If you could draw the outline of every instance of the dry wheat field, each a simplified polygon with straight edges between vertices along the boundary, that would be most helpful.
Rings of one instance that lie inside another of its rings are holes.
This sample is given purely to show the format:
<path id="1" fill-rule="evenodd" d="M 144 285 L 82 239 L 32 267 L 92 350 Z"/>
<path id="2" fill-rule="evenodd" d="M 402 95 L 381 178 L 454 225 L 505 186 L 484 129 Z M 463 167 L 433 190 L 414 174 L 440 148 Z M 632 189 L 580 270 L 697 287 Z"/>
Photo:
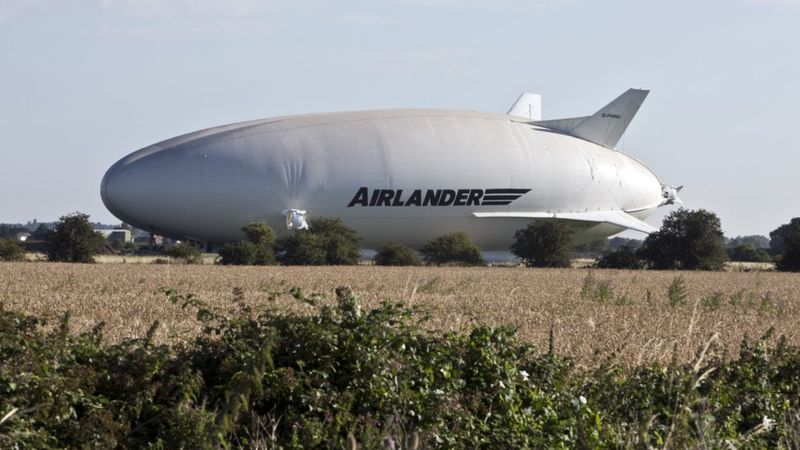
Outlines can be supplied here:
<path id="1" fill-rule="evenodd" d="M 772 327 L 776 336 L 785 335 L 789 342 L 800 346 L 800 275 L 769 272 L 680 272 L 595 270 L 586 269 L 464 268 L 411 267 L 395 268 L 362 266 L 348 267 L 239 267 L 176 265 L 110 264 L 0 263 L 0 300 L 5 307 L 55 319 L 69 309 L 73 316 L 72 327 L 77 332 L 105 320 L 108 341 L 142 335 L 158 319 L 157 339 L 162 343 L 191 338 L 197 327 L 191 313 L 169 303 L 164 293 L 165 287 L 194 295 L 221 310 L 231 310 L 234 288 L 242 288 L 246 302 L 287 311 L 306 312 L 312 308 L 286 295 L 270 300 L 271 293 L 299 286 L 306 293 L 324 293 L 327 301 L 333 301 L 335 286 L 351 286 L 366 308 L 385 300 L 403 303 L 429 312 L 428 326 L 436 330 L 465 331 L 478 324 L 517 326 L 521 337 L 543 351 L 548 349 L 551 333 L 555 352 L 576 357 L 578 365 L 589 366 L 607 362 L 627 367 L 653 361 L 692 361 L 703 348 L 722 356 L 736 352 L 745 334 L 757 339 Z"/>

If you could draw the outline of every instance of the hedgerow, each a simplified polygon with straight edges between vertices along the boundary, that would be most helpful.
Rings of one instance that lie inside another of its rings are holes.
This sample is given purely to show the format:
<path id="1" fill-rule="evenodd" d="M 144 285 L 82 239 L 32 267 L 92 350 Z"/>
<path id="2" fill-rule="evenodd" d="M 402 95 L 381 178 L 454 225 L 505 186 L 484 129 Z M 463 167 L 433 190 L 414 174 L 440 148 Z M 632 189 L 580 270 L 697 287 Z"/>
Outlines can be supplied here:
<path id="1" fill-rule="evenodd" d="M 68 314 L 55 327 L 39 318 L 0 308 L 0 448 L 97 448 L 343 448 L 483 448 L 706 447 L 796 448 L 800 441 L 800 351 L 780 341 L 770 347 L 771 336 L 745 341 L 737 358 L 719 359 L 708 357 L 711 340 L 692 364 L 650 365 L 625 369 L 604 363 L 593 369 L 577 368 L 570 359 L 554 354 L 555 344 L 542 351 L 517 339 L 514 328 L 475 327 L 468 333 L 437 333 L 423 327 L 425 312 L 388 302 L 365 312 L 350 289 L 338 288 L 335 305 L 326 305 L 322 295 L 306 295 L 297 288 L 270 296 L 290 295 L 309 307 L 309 315 L 285 314 L 266 305 L 251 305 L 239 289 L 233 293 L 234 313 L 222 314 L 192 295 L 167 291 L 170 301 L 194 312 L 202 330 L 197 338 L 181 344 L 165 345 L 154 342 L 157 322 L 144 337 L 105 345 L 102 324 L 85 333 L 71 333 Z"/>

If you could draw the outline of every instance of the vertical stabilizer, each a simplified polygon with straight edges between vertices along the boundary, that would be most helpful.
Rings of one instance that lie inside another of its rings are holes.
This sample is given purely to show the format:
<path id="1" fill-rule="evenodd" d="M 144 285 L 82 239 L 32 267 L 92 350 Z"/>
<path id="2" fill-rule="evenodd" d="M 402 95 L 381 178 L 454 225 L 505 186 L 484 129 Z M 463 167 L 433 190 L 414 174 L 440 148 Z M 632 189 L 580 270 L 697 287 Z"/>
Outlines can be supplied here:
<path id="1" fill-rule="evenodd" d="M 512 106 L 507 113 L 507 115 L 522 117 L 528 120 L 537 121 L 541 120 L 542 116 L 541 109 L 541 95 L 530 93 L 523 93 Z"/>
<path id="2" fill-rule="evenodd" d="M 570 135 L 610 148 L 614 148 L 625 131 L 650 91 L 639 89 L 630 89 L 624 93 L 600 110 L 586 119 L 569 131 Z"/>

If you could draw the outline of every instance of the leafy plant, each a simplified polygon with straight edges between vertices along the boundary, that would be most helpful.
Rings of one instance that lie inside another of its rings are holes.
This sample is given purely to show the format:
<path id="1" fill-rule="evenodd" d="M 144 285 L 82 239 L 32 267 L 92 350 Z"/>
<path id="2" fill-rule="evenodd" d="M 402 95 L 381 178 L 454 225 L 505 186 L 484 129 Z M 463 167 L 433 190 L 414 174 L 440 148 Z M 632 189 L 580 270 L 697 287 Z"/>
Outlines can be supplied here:
<path id="1" fill-rule="evenodd" d="M 188 264 L 196 264 L 202 262 L 200 249 L 194 245 L 188 242 L 180 242 L 168 248 L 165 253 L 169 257 L 180 260 Z"/>
<path id="2" fill-rule="evenodd" d="M 415 266 L 420 264 L 419 258 L 417 252 L 412 248 L 400 243 L 389 243 L 380 248 L 374 259 L 376 265 L 387 266 Z"/>
<path id="3" fill-rule="evenodd" d="M 219 251 L 220 259 L 220 263 L 224 265 L 271 265 L 276 263 L 275 250 L 276 236 L 274 230 L 264 223 L 255 222 L 242 227 L 241 231 L 245 234 L 247 240 L 242 240 L 225 244 Z"/>
<path id="4" fill-rule="evenodd" d="M 678 276 L 673 279 L 668 288 L 667 296 L 670 306 L 677 306 L 686 304 L 688 297 L 684 280 L 682 276 Z"/>
<path id="5" fill-rule="evenodd" d="M 528 267 L 570 267 L 573 243 L 572 238 L 572 233 L 567 225 L 561 221 L 543 220 L 531 222 L 526 228 L 518 230 L 515 234 L 513 243 L 510 249 L 512 253 L 523 260 Z"/>
<path id="6" fill-rule="evenodd" d="M 426 243 L 420 250 L 426 262 L 430 264 L 440 265 L 449 264 L 454 265 L 477 266 L 485 263 L 478 247 L 474 244 L 466 233 L 462 232 L 452 232 L 433 239 Z"/>
<path id="7" fill-rule="evenodd" d="M 296 230 L 293 234 L 278 241 L 278 248 L 280 252 L 280 262 L 289 265 L 352 265 L 357 264 L 360 257 L 359 239 L 355 231 L 347 226 L 338 218 L 314 218 L 309 221 L 309 230 Z"/>
<path id="8" fill-rule="evenodd" d="M 640 250 L 640 254 L 647 262 L 650 267 L 656 269 L 713 270 L 722 270 L 728 258 L 724 245 L 724 239 L 719 218 L 713 213 L 702 209 L 698 210 L 688 210 L 681 208 L 666 216 L 660 230 L 649 235 Z"/>
<path id="9" fill-rule="evenodd" d="M 104 239 L 102 235 L 94 231 L 88 219 L 88 215 L 76 212 L 61 217 L 53 230 L 47 234 L 47 256 L 49 261 L 87 263 L 94 262 L 93 256 L 104 244 Z"/>
<path id="10" fill-rule="evenodd" d="M 25 255 L 24 249 L 19 245 L 19 243 L 12 239 L 0 239 L 0 261 L 20 261 L 25 259 Z"/>

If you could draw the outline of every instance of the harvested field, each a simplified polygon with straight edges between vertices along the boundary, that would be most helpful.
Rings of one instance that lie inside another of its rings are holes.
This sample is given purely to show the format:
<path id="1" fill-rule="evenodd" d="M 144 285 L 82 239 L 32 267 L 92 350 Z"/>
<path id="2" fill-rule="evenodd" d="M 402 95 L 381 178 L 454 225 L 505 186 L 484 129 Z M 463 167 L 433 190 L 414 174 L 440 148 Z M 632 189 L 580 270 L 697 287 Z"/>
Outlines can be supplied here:
<path id="1" fill-rule="evenodd" d="M 667 362 L 675 356 L 680 361 L 691 361 L 711 341 L 710 352 L 736 352 L 745 334 L 756 339 L 773 327 L 776 336 L 785 335 L 789 343 L 800 346 L 800 275 L 769 272 L 678 272 L 565 269 L 483 268 L 287 267 L 237 267 L 174 265 L 116 264 L 81 265 L 49 263 L 0 263 L 0 300 L 7 308 L 55 318 L 70 309 L 75 332 L 105 320 L 108 340 L 143 335 L 155 319 L 160 322 L 156 338 L 163 342 L 190 338 L 197 329 L 191 313 L 169 303 L 163 291 L 166 287 L 194 295 L 220 309 L 231 309 L 234 288 L 242 288 L 246 302 L 300 312 L 311 308 L 285 295 L 270 301 L 271 293 L 299 286 L 307 293 L 320 292 L 331 302 L 335 286 L 351 285 L 367 308 L 383 300 L 398 301 L 427 310 L 431 316 L 428 326 L 438 330 L 467 330 L 477 324 L 518 326 L 520 336 L 546 352 L 552 331 L 555 352 L 576 357 L 581 365 L 593 366 L 607 360 L 625 367 L 653 361 Z"/>

